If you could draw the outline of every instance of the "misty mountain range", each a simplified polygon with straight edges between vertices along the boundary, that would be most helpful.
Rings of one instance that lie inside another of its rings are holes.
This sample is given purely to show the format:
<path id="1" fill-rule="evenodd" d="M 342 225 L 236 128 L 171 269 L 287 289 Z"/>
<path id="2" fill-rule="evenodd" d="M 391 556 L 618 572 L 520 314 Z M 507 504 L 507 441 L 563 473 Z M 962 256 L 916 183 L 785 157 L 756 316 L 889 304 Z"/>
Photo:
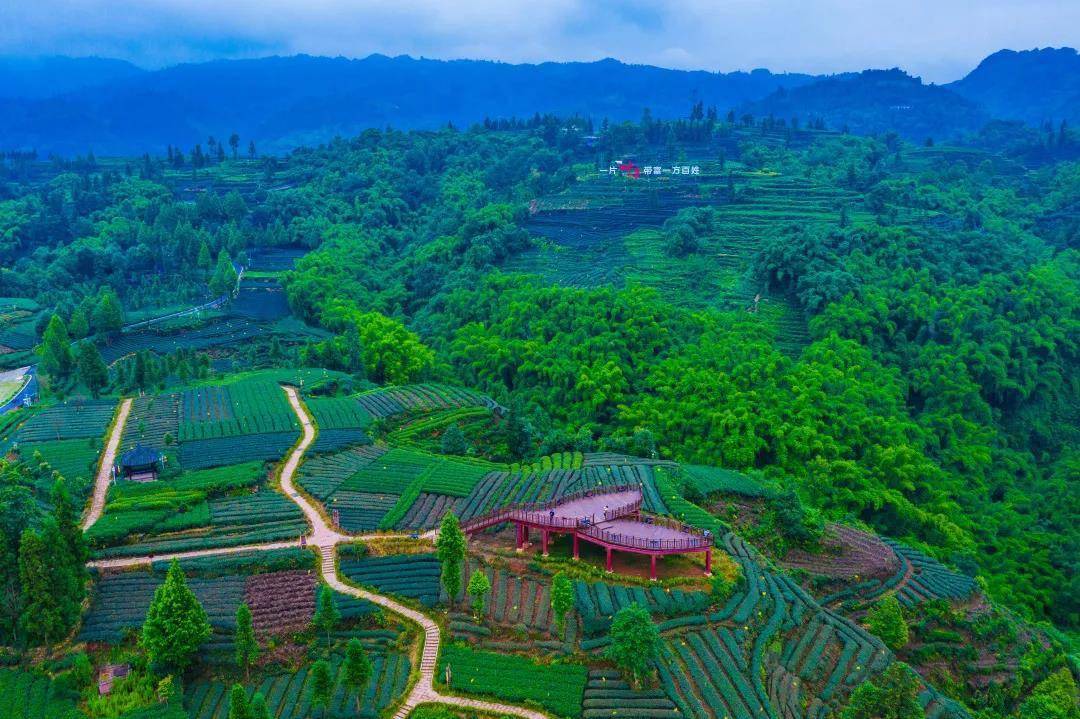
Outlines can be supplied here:
<path id="1" fill-rule="evenodd" d="M 614 121 L 637 120 L 646 106 L 655 117 L 683 117 L 697 100 L 726 113 L 824 119 L 826 126 L 864 134 L 894 130 L 913 140 L 953 138 L 976 131 L 991 119 L 1017 120 L 1030 124 L 1080 122 L 1080 57 L 1073 48 L 1020 51 L 1003 50 L 988 57 L 963 79 L 941 86 L 925 84 L 899 70 L 871 70 L 828 76 L 762 71 L 724 73 L 673 70 L 607 60 L 585 63 L 510 64 L 468 60 L 444 61 L 375 55 L 360 59 L 295 56 L 185 64 L 149 72 L 122 61 L 93 58 L 0 58 L 0 150 L 34 149 L 43 154 L 161 154 L 168 144 L 185 147 L 236 132 L 266 152 L 279 152 L 372 127 L 435 128 L 451 123 L 461 128 L 489 118 L 529 117 L 535 113 L 576 114 Z"/>

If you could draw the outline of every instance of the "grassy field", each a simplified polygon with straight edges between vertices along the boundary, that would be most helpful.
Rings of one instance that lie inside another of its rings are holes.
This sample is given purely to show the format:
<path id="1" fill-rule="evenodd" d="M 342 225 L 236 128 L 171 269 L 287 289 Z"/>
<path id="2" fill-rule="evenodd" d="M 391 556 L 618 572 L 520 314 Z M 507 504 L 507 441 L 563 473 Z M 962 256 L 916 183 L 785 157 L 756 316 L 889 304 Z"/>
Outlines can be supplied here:
<path id="1" fill-rule="evenodd" d="M 0 405 L 6 404 L 24 385 L 24 381 L 21 377 L 17 379 L 5 379 L 0 376 Z"/>

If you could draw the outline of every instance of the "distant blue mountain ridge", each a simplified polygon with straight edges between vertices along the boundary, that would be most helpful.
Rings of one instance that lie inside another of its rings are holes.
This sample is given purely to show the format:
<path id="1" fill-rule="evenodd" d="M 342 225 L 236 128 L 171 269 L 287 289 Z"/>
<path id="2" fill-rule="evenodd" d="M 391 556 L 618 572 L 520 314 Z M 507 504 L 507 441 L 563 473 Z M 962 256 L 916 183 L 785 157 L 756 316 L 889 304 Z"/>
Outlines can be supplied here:
<path id="1" fill-rule="evenodd" d="M 797 73 L 684 71 L 605 60 L 594 62 L 511 64 L 471 60 L 446 61 L 374 55 L 361 59 L 296 56 L 184 64 L 151 71 L 121 61 L 95 58 L 0 58 L 0 150 L 35 149 L 41 154 L 161 154 L 169 144 L 188 148 L 212 135 L 223 139 L 235 131 L 265 152 L 279 152 L 372 128 L 429 129 L 452 123 L 461 128 L 488 118 L 531 117 L 534 113 L 574 114 L 613 121 L 638 120 L 646 107 L 659 118 L 683 117 L 698 100 L 719 110 L 780 117 L 823 118 L 830 127 L 865 133 L 893 130 L 916 140 L 928 136 L 947 138 L 976 130 L 989 119 L 1014 119 L 1032 123 L 1080 119 L 1080 62 L 1074 49 L 1001 52 L 988 57 L 964 79 L 946 86 L 927 85 L 899 70 L 875 70 L 824 77 Z"/>

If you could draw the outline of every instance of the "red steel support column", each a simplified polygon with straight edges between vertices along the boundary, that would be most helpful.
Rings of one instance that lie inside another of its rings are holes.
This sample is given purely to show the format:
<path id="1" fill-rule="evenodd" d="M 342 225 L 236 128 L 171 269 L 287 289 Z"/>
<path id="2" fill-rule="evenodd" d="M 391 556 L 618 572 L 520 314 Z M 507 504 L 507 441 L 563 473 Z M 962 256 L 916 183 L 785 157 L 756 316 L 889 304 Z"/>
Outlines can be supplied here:
<path id="1" fill-rule="evenodd" d="M 606 572 L 613 572 L 612 555 L 612 547 L 606 547 Z"/>
<path id="2" fill-rule="evenodd" d="M 576 532 L 573 535 L 573 559 L 575 560 L 579 559 L 579 538 Z"/>
<path id="3" fill-rule="evenodd" d="M 705 566 L 706 570 L 706 574 L 711 576 L 712 572 L 711 571 L 711 548 L 706 550 L 706 562 Z"/>
<path id="4" fill-rule="evenodd" d="M 542 532 L 542 555 L 547 558 L 548 555 L 549 530 L 545 529 Z"/>
<path id="5" fill-rule="evenodd" d="M 653 582 L 657 580 L 657 573 L 656 568 L 657 556 L 654 554 L 650 554 L 650 578 Z"/>
<path id="6" fill-rule="evenodd" d="M 523 550 L 523 541 L 522 524 L 515 522 L 516 536 L 516 548 L 519 552 Z"/>
<path id="7" fill-rule="evenodd" d="M 521 526 L 522 528 L 522 540 L 523 546 L 529 543 L 529 526 L 523 523 Z"/>

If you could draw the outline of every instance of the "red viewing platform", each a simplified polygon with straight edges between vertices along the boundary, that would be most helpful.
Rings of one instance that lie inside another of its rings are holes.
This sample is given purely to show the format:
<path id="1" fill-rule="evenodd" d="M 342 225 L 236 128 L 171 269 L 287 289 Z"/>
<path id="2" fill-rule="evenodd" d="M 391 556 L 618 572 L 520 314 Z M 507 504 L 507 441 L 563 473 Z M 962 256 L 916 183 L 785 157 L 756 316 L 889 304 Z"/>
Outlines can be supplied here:
<path id="1" fill-rule="evenodd" d="M 665 517 L 643 514 L 641 510 L 643 495 L 640 486 L 598 487 L 573 494 L 549 502 L 505 507 L 463 523 L 462 528 L 466 534 L 472 534 L 492 526 L 509 522 L 515 524 L 517 532 L 517 545 L 520 550 L 528 541 L 529 528 L 535 528 L 541 531 L 543 555 L 547 555 L 548 544 L 552 534 L 568 534 L 573 536 L 573 557 L 578 559 L 580 539 L 606 548 L 606 569 L 612 572 L 612 553 L 617 550 L 651 556 L 650 577 L 656 580 L 656 557 L 668 554 L 704 552 L 706 556 L 706 573 L 711 575 L 711 553 L 713 538 L 709 533 Z"/>

